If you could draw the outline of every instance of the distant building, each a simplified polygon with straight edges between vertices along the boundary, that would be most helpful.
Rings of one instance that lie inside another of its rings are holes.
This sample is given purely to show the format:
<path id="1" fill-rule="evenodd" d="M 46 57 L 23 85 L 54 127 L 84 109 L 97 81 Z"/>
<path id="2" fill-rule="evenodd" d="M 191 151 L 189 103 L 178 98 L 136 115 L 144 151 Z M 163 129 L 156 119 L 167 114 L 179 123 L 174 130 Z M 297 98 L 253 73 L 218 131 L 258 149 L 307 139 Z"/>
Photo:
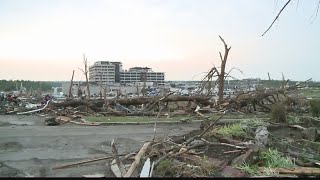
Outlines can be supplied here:
<path id="1" fill-rule="evenodd" d="M 145 67 L 137 67 L 129 68 L 129 70 L 124 71 L 122 68 L 122 63 L 120 62 L 100 61 L 96 61 L 93 65 L 89 67 L 89 79 L 90 83 L 95 83 L 105 85 L 114 85 L 115 83 L 128 84 L 128 83 L 147 82 L 154 84 L 152 85 L 156 85 L 163 86 L 164 84 L 164 80 L 165 76 L 164 72 L 153 72 L 151 68 Z"/>
<path id="2" fill-rule="evenodd" d="M 165 75 L 164 72 L 153 72 L 151 68 L 145 67 L 132 67 L 134 68 L 130 68 L 129 71 L 124 71 L 120 73 L 120 83 L 127 83 L 138 82 L 142 82 L 146 81 L 147 82 L 151 82 L 155 85 L 163 86 L 164 84 Z"/>
<path id="3" fill-rule="evenodd" d="M 89 80 L 90 82 L 94 82 L 98 84 L 106 85 L 108 84 L 119 83 L 120 81 L 120 73 L 122 70 L 122 64 L 123 63 L 119 62 L 99 61 L 97 62 L 96 62 L 91 66 L 89 68 Z"/>

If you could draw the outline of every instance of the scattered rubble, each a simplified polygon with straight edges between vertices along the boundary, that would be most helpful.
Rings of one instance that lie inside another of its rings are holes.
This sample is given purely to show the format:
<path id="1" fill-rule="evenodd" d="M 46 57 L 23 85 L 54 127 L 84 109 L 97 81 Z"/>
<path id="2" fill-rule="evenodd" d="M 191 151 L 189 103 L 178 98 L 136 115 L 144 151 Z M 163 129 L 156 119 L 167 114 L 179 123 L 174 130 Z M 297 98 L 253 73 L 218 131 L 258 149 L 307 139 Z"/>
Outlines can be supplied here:
<path id="1" fill-rule="evenodd" d="M 190 96 L 178 96 L 171 93 L 165 93 L 161 96 L 106 99 L 67 99 L 59 103 L 53 99 L 45 99 L 44 103 L 37 103 L 25 100 L 19 103 L 10 103 L 1 107 L 0 111 L 5 114 L 35 114 L 46 116 L 45 125 L 50 126 L 57 126 L 67 124 L 90 126 L 100 126 L 99 122 L 89 122 L 85 120 L 86 116 L 106 117 L 111 116 L 156 116 L 153 139 L 144 143 L 139 151 L 126 154 L 118 154 L 117 142 L 111 141 L 112 156 L 86 160 L 69 164 L 59 165 L 51 169 L 61 169 L 73 167 L 102 160 L 109 160 L 105 167 L 113 172 L 115 177 L 240 177 L 251 176 L 258 177 L 279 175 L 312 176 L 320 176 L 320 153 L 319 130 L 320 120 L 315 117 L 302 117 L 292 120 L 281 121 L 263 120 L 258 118 L 236 122 L 231 125 L 220 126 L 218 122 L 225 116 L 232 114 L 240 115 L 253 114 L 265 114 L 271 112 L 273 104 L 280 103 L 285 106 L 286 113 L 296 117 L 300 113 L 308 113 L 309 107 L 304 98 L 290 96 L 290 91 L 297 89 L 300 85 L 276 90 L 265 90 L 236 94 L 232 97 L 227 98 L 219 103 L 209 96 L 204 95 Z M 187 115 L 193 118 L 195 117 L 202 120 L 202 124 L 198 131 L 188 133 L 182 137 L 174 137 L 160 138 L 156 136 L 157 121 L 159 117 L 171 117 Z M 103 177 L 103 174 L 85 174 L 84 177 Z M 274 160 L 279 161 L 277 165 L 265 162 Z M 266 149 L 277 149 L 276 153 L 271 150 L 266 153 Z M 282 164 L 281 157 L 286 157 Z M 293 166 L 288 169 L 289 164 Z"/>

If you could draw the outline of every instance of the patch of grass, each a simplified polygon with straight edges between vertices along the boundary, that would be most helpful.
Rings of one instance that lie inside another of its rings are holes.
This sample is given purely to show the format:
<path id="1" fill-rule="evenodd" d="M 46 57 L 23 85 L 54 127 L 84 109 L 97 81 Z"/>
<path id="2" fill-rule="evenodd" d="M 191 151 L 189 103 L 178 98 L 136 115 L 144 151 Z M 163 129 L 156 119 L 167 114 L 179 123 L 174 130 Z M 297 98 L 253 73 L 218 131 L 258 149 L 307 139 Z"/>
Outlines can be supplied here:
<path id="1" fill-rule="evenodd" d="M 288 125 L 289 124 L 296 124 L 301 123 L 301 121 L 299 117 L 297 116 L 288 115 L 287 118 Z"/>
<path id="2" fill-rule="evenodd" d="M 268 115 L 264 114 L 255 115 L 251 114 L 227 114 L 223 116 L 222 119 L 245 119 L 260 118 L 268 118 Z M 214 114 L 209 118 L 212 119 L 216 119 L 222 115 L 218 114 Z"/>
<path id="3" fill-rule="evenodd" d="M 208 158 L 209 157 L 205 156 L 199 161 L 200 171 L 201 173 L 200 174 L 208 176 L 212 174 L 213 173 L 215 169 L 213 165 L 211 164 L 213 163 L 209 163 Z"/>
<path id="4" fill-rule="evenodd" d="M 320 89 L 312 88 L 314 89 L 300 89 L 299 88 L 298 93 L 302 93 L 305 97 L 310 98 L 320 98 Z"/>
<path id="5" fill-rule="evenodd" d="M 310 99 L 310 104 L 311 112 L 313 117 L 319 117 L 320 115 L 320 99 L 312 99 L 311 101 Z"/>
<path id="6" fill-rule="evenodd" d="M 243 125 L 254 128 L 254 127 L 263 126 L 268 126 L 270 123 L 263 121 L 265 120 L 259 119 L 255 117 L 256 118 L 242 120 L 240 123 L 242 125 Z"/>
<path id="7" fill-rule="evenodd" d="M 99 116 L 101 117 L 93 116 L 88 116 L 84 118 L 86 121 L 95 122 L 154 122 L 156 119 L 156 117 L 138 116 Z M 174 116 L 169 118 L 163 117 L 159 118 L 158 121 L 180 121 L 184 119 L 191 118 L 187 116 Z"/>
<path id="8" fill-rule="evenodd" d="M 246 164 L 248 163 L 243 163 L 243 164 L 237 167 L 236 168 L 242 171 L 251 176 L 255 176 L 260 174 L 259 173 L 257 170 L 257 166 Z"/>
<path id="9" fill-rule="evenodd" d="M 277 150 L 273 150 L 269 148 L 268 150 L 265 150 L 261 152 L 261 159 L 263 160 L 264 164 L 265 167 L 270 168 L 291 168 L 296 166 L 290 159 L 289 157 L 282 157 L 278 151 Z"/>
<path id="10" fill-rule="evenodd" d="M 313 149 L 317 152 L 320 152 L 320 142 L 317 142 L 306 140 L 303 139 L 305 146 L 309 147 Z"/>
<path id="11" fill-rule="evenodd" d="M 161 161 L 160 161 L 158 165 L 155 170 L 155 175 L 158 177 L 174 177 L 177 173 L 173 167 L 175 166 L 173 165 L 172 161 L 166 159 Z"/>
<path id="12" fill-rule="evenodd" d="M 280 103 L 278 103 L 273 105 L 272 104 L 271 111 L 271 119 L 277 122 L 281 122 L 283 123 L 287 121 L 286 110 L 284 105 Z"/>
<path id="13" fill-rule="evenodd" d="M 186 173 L 191 175 L 195 175 L 197 177 L 203 177 L 208 176 L 213 172 L 214 168 L 208 161 L 209 160 L 201 159 L 197 164 L 197 166 L 181 162 L 176 162 L 173 160 L 166 159 L 161 161 L 160 161 L 158 165 L 156 167 L 154 172 L 156 177 L 178 177 L 182 174 Z"/>
<path id="14" fill-rule="evenodd" d="M 241 124 L 239 123 L 234 123 L 236 124 L 226 125 L 223 127 L 219 128 L 216 132 L 219 134 L 220 134 L 225 137 L 231 137 L 244 138 L 248 137 L 248 136 L 247 132 L 243 129 Z"/>

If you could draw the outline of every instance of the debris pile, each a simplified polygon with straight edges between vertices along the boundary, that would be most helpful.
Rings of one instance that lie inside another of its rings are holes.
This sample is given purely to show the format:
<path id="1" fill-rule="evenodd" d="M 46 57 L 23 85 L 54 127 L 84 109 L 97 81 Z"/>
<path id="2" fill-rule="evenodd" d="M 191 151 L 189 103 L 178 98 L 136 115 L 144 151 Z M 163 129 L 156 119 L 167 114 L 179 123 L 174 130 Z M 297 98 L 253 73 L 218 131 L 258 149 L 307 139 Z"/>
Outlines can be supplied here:
<path id="1" fill-rule="evenodd" d="M 291 91 L 300 88 L 300 83 L 294 86 L 277 90 L 261 90 L 239 93 L 229 97 L 218 103 L 210 95 L 178 96 L 171 93 L 166 93 L 162 96 L 106 99 L 69 99 L 59 102 L 52 98 L 46 97 L 37 104 L 33 101 L 22 101 L 1 106 L 1 111 L 6 114 L 35 114 L 47 116 L 45 124 L 49 126 L 62 125 L 68 123 L 79 125 L 97 126 L 101 123 L 84 121 L 86 116 L 138 116 L 157 117 L 154 123 L 154 138 L 145 143 L 138 151 L 127 154 L 119 154 L 115 140 L 111 143 L 112 155 L 55 167 L 53 169 L 67 168 L 101 160 L 108 160 L 107 169 L 113 173 L 115 177 L 243 177 L 247 177 L 314 176 L 320 176 L 320 133 L 319 129 L 320 121 L 317 117 L 301 116 L 310 111 L 309 103 L 305 98 L 291 95 Z M 170 137 L 163 139 L 156 136 L 158 119 L 162 116 L 168 117 L 186 115 L 203 120 L 198 130 L 179 137 Z M 248 114 L 259 115 L 270 115 L 266 113 L 273 113 L 270 119 L 253 118 L 241 119 L 233 123 L 221 125 L 221 120 L 224 116 L 234 114 L 238 116 L 244 116 Z M 273 111 L 274 104 L 281 104 L 284 108 L 277 111 Z M 92 175 L 83 175 L 88 178 Z M 280 115 L 283 120 L 279 121 Z M 104 175 L 98 174 L 99 177 Z"/>
<path id="2" fill-rule="evenodd" d="M 169 137 L 164 139 L 156 138 L 156 131 L 153 139 L 145 143 L 138 151 L 127 154 L 119 154 L 115 142 L 111 141 L 112 155 L 107 157 L 54 167 L 53 169 L 66 168 L 85 163 L 90 162 L 108 159 L 107 169 L 113 173 L 115 177 L 267 177 L 280 177 L 285 176 L 289 177 L 314 176 L 320 176 L 320 144 L 319 139 L 312 141 L 304 139 L 306 128 L 299 125 L 278 124 L 262 122 L 258 120 L 236 123 L 237 125 L 218 125 L 219 120 L 228 112 L 225 112 L 215 120 L 211 120 L 209 125 L 204 129 L 195 131 L 179 137 Z M 317 120 L 318 124 L 313 125 L 320 126 L 320 120 Z M 307 121 L 299 123 L 306 125 Z M 285 133 L 295 133 L 291 136 Z M 237 129 L 239 124 L 242 129 Z"/>

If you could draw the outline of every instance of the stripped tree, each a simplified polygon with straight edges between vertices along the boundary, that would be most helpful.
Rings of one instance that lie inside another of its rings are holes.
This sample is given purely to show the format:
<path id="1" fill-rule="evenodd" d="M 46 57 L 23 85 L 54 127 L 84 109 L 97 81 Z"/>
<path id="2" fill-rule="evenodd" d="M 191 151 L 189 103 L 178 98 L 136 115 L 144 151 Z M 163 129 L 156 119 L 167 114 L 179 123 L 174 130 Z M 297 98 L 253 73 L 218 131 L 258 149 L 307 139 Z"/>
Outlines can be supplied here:
<path id="1" fill-rule="evenodd" d="M 87 57 L 86 59 L 85 54 L 83 54 L 84 60 L 83 61 L 85 69 L 84 70 L 79 68 L 84 74 L 86 78 L 86 82 L 87 88 L 88 97 L 90 100 L 90 91 L 88 77 L 88 66 Z"/>
<path id="2" fill-rule="evenodd" d="M 224 40 L 220 35 L 219 37 L 224 45 L 225 52 L 223 57 L 221 52 L 219 52 L 219 53 L 221 61 L 220 74 L 217 70 L 218 74 L 218 102 L 221 102 L 223 99 L 224 84 L 225 78 L 225 72 L 226 64 L 229 52 L 232 46 L 228 47 Z"/>
<path id="3" fill-rule="evenodd" d="M 230 74 L 233 70 L 237 70 L 241 73 L 243 74 L 243 72 L 239 69 L 234 67 L 226 73 L 226 65 L 228 58 L 229 52 L 231 48 L 232 47 L 229 47 L 221 36 L 219 36 L 220 40 L 223 42 L 224 46 L 224 54 L 223 56 L 221 52 L 219 52 L 221 62 L 221 66 L 219 67 L 217 67 L 214 65 L 207 74 L 202 80 L 202 84 L 197 93 L 201 93 L 206 87 L 208 90 L 208 91 L 205 96 L 209 96 L 211 92 L 211 82 L 214 77 L 218 77 L 217 78 L 214 84 L 218 86 L 218 103 L 220 103 L 223 101 L 224 87 L 224 83 L 226 78 L 229 77 L 236 79 L 236 78 L 231 76 Z"/>

